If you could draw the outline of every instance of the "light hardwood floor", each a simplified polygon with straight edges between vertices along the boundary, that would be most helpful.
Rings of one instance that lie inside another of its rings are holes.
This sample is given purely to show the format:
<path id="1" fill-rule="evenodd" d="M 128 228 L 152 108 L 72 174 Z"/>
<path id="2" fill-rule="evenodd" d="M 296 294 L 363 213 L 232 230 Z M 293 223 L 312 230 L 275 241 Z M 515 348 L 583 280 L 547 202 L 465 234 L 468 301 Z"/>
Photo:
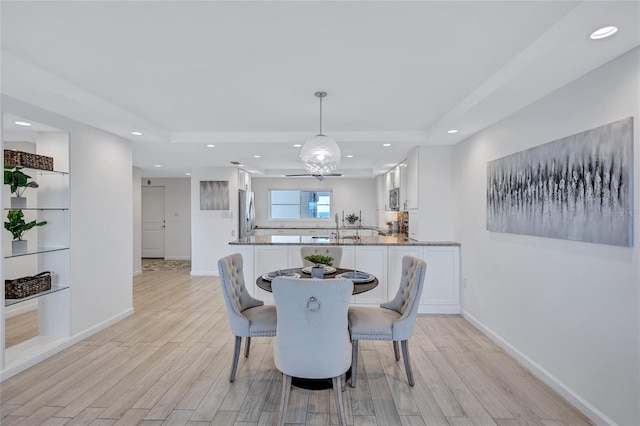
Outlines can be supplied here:
<path id="1" fill-rule="evenodd" d="M 135 314 L 2 383 L 1 388 L 2 425 L 236 425 L 269 425 L 275 422 L 281 388 L 281 376 L 273 364 L 271 338 L 253 338 L 250 358 L 242 358 L 234 384 L 228 382 L 233 343 L 217 277 L 190 277 L 187 270 L 161 272 L 145 272 L 134 279 L 134 302 Z M 410 344 L 416 385 L 408 388 L 402 362 L 394 362 L 392 346 L 389 342 L 360 342 L 359 374 L 357 388 L 346 387 L 344 399 L 348 423 L 354 425 L 584 425 L 590 422 L 544 384 L 535 378 L 460 316 L 421 315 Z M 289 424 L 326 425 L 338 423 L 331 390 L 313 391 L 293 388 L 287 418 Z"/>

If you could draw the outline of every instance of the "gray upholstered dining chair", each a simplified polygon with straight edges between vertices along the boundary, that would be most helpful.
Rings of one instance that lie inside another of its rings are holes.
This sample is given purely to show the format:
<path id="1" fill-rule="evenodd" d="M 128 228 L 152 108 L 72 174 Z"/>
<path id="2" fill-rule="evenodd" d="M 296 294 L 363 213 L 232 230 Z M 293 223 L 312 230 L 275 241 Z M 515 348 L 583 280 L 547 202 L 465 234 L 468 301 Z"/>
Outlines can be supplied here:
<path id="1" fill-rule="evenodd" d="M 246 337 L 245 350 L 245 357 L 249 356 L 251 337 L 272 337 L 276 335 L 276 309 L 274 305 L 264 305 L 263 301 L 253 298 L 246 289 L 243 271 L 243 259 L 241 254 L 237 253 L 220 259 L 218 263 L 219 275 L 232 333 L 235 335 L 235 344 L 232 367 L 229 381 L 234 382 L 237 369 L 242 337 Z"/>
<path id="2" fill-rule="evenodd" d="M 304 246 L 300 248 L 300 252 L 303 264 L 303 267 L 309 266 L 313 266 L 315 264 L 303 258 L 309 255 L 318 254 L 326 256 L 331 256 L 333 259 L 332 266 L 336 268 L 340 267 L 340 263 L 342 258 L 342 247 L 336 246 Z"/>
<path id="3" fill-rule="evenodd" d="M 348 329 L 347 314 L 353 287 L 352 281 L 343 279 L 319 280 L 278 277 L 271 283 L 278 315 L 277 328 L 277 336 L 274 342 L 274 360 L 276 368 L 283 373 L 283 381 L 280 412 L 278 424 L 284 426 L 290 392 L 292 377 L 307 379 L 332 379 L 335 401 L 340 426 L 346 424 L 342 395 L 345 374 L 351 365 L 351 346 Z"/>
<path id="4" fill-rule="evenodd" d="M 351 387 L 355 387 L 357 378 L 358 340 L 382 340 L 393 341 L 395 360 L 399 361 L 398 341 L 401 342 L 403 359 L 409 385 L 413 387 L 414 383 L 410 362 L 408 347 L 408 340 L 412 335 L 415 324 L 427 266 L 423 260 L 409 256 L 403 256 L 402 271 L 399 288 L 394 299 L 382 304 L 378 307 L 370 307 L 354 306 L 350 307 L 348 316 L 352 342 L 352 360 Z"/>

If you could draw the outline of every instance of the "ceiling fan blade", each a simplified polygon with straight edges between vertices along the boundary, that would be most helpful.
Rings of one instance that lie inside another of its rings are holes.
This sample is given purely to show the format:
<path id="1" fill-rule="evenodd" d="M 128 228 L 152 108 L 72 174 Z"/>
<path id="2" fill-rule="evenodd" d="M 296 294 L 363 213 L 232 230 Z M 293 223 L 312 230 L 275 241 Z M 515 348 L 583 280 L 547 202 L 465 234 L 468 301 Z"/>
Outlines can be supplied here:
<path id="1" fill-rule="evenodd" d="M 343 175 L 339 173 L 324 174 L 324 175 L 306 173 L 304 174 L 286 174 L 285 177 L 314 177 L 318 178 L 323 177 L 340 177 Z"/>

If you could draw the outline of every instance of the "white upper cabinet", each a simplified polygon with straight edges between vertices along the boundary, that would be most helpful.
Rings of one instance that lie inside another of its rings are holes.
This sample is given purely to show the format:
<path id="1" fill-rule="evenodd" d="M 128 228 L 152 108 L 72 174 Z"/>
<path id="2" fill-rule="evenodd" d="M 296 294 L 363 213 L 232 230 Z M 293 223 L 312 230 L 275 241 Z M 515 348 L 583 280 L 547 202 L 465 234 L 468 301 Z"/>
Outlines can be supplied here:
<path id="1" fill-rule="evenodd" d="M 406 163 L 405 172 L 405 184 L 403 185 L 405 188 L 404 192 L 406 204 L 406 209 L 418 209 L 419 207 L 418 199 L 419 191 L 419 163 L 418 148 L 414 148 L 409 154 L 405 162 Z"/>
<path id="2" fill-rule="evenodd" d="M 385 210 L 395 210 L 390 204 L 390 190 L 401 187 L 401 169 L 400 164 L 391 170 L 385 174 L 385 190 L 383 195 L 385 202 Z M 403 206 L 401 198 L 397 200 L 399 206 L 401 210 Z"/>
<path id="3" fill-rule="evenodd" d="M 407 209 L 407 165 L 406 160 L 402 162 L 397 166 L 399 177 L 399 210 L 403 211 Z"/>
<path id="4" fill-rule="evenodd" d="M 392 169 L 385 175 L 386 179 L 386 190 L 388 191 L 392 189 L 397 188 L 400 186 L 400 168 L 401 167 L 397 166 Z"/>
<path id="5" fill-rule="evenodd" d="M 251 191 L 251 176 L 248 172 L 239 169 L 238 172 L 238 188 L 243 190 L 250 191 Z"/>

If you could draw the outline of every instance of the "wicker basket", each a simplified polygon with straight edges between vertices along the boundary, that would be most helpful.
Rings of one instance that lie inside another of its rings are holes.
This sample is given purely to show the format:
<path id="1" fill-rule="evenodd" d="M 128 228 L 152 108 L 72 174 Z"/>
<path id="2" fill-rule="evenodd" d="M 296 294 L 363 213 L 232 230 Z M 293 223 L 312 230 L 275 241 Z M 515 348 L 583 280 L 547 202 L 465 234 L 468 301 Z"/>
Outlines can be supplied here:
<path id="1" fill-rule="evenodd" d="M 49 271 L 45 271 L 34 276 L 23 277 L 11 280 L 5 280 L 5 299 L 19 299 L 27 297 L 40 292 L 51 290 L 51 274 Z"/>
<path id="2" fill-rule="evenodd" d="M 53 171 L 53 158 L 49 157 L 25 152 L 12 150 L 4 150 L 4 165 L 12 165 L 45 170 Z"/>

